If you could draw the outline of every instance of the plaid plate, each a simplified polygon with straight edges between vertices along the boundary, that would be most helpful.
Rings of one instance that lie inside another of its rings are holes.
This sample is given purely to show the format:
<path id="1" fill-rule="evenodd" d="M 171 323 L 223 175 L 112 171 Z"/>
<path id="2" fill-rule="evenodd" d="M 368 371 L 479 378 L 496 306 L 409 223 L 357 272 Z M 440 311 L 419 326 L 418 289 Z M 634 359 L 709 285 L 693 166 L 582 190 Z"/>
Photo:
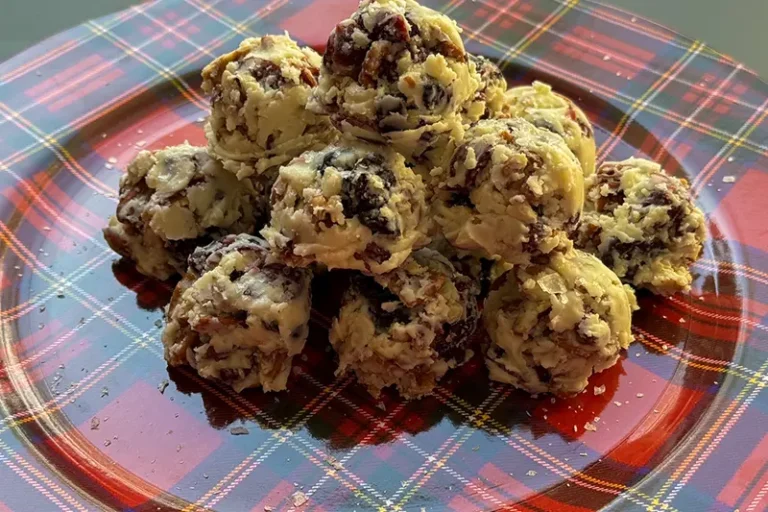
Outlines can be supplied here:
<path id="1" fill-rule="evenodd" d="M 621 11 L 584 0 L 457 0 L 433 5 L 461 23 L 469 50 L 497 60 L 511 84 L 540 78 L 580 101 L 597 127 L 600 158 L 622 158 L 639 154 L 658 160 L 671 172 L 688 178 L 709 222 L 711 238 L 695 270 L 693 293 L 665 299 L 644 295 L 635 320 L 637 341 L 617 366 L 594 377 L 592 384 L 607 388 L 600 396 L 589 391 L 571 400 L 536 398 L 487 382 L 481 361 L 473 361 L 450 376 L 429 399 L 406 403 L 389 394 L 374 402 L 349 378 L 334 379 L 326 337 L 327 315 L 316 311 L 311 339 L 285 394 L 237 394 L 186 371 L 166 371 L 157 327 L 171 290 L 142 279 L 128 263 L 117 261 L 99 235 L 108 213 L 114 211 L 119 174 L 139 150 L 183 142 L 204 143 L 201 122 L 209 106 L 199 89 L 201 67 L 248 36 L 287 31 L 305 43 L 321 48 L 333 24 L 354 9 L 354 1 L 171 0 L 147 3 L 69 30 L 0 65 L 0 324 L 0 511 L 173 510 L 196 511 L 523 510 L 763 511 L 768 501 L 768 231 L 765 227 L 768 170 L 768 86 L 740 64 L 702 44 Z"/>

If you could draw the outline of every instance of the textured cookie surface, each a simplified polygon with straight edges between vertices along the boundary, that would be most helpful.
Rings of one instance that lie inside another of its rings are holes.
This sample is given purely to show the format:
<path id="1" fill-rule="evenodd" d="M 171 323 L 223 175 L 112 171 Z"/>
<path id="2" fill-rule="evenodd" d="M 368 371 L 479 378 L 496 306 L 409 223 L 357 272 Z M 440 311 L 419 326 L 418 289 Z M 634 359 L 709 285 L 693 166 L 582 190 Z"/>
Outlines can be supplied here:
<path id="1" fill-rule="evenodd" d="M 213 152 L 225 161 L 226 167 L 241 176 L 283 163 L 307 149 L 319 149 L 335 137 L 326 116 L 316 114 L 306 109 L 307 102 L 317 82 L 321 58 L 313 49 L 299 47 L 296 42 L 284 35 L 270 35 L 245 39 L 237 49 L 216 59 L 203 69 L 203 89 L 211 98 L 211 113 L 206 128 L 206 135 Z"/>
<path id="2" fill-rule="evenodd" d="M 466 361 L 471 354 L 472 335 L 480 322 L 476 298 L 479 289 L 471 279 L 458 272 L 449 261 L 431 249 L 422 249 L 415 252 L 395 271 L 372 278 L 359 276 L 345 295 L 340 313 L 333 323 L 330 336 L 331 343 L 339 356 L 340 364 L 338 372 L 353 371 L 360 382 L 376 397 L 384 387 L 393 386 L 405 397 L 417 397 L 429 393 L 448 369 Z"/>
<path id="3" fill-rule="evenodd" d="M 230 235 L 218 241 L 196 250 L 189 259 L 189 270 L 175 290 L 167 314 L 167 325 L 163 334 L 166 359 L 171 366 L 190 365 L 204 378 L 219 380 L 231 386 L 238 392 L 246 388 L 261 387 L 266 391 L 285 390 L 293 357 L 303 349 L 308 332 L 311 272 L 305 269 L 290 268 L 271 260 L 269 250 L 263 239 L 250 235 Z"/>
<path id="4" fill-rule="evenodd" d="M 591 175 L 595 171 L 596 148 L 593 127 L 583 111 L 572 101 L 566 97 L 553 91 L 550 85 L 536 81 L 530 86 L 522 86 L 509 89 L 503 99 L 503 104 L 497 116 L 504 117 L 522 117 L 538 127 L 545 129 L 562 137 L 578 159 L 586 176 Z"/>
<path id="5" fill-rule="evenodd" d="M 583 391 L 591 375 L 615 364 L 622 349 L 626 349 L 632 341 L 631 314 L 636 305 L 634 294 L 628 286 L 622 284 L 614 273 L 593 256 L 578 250 L 553 255 L 548 265 L 514 269 L 504 274 L 494 286 L 483 311 L 484 322 L 492 341 L 484 356 L 492 380 L 508 383 L 532 393 L 548 392 L 560 395 L 571 395 Z"/>
<path id="6" fill-rule="evenodd" d="M 583 205 L 583 175 L 579 163 L 561 138 L 520 118 L 482 120 L 472 127 L 463 142 L 455 152 L 447 169 L 437 177 L 439 190 L 433 205 L 433 214 L 447 240 L 458 248 L 482 251 L 488 257 L 499 256 L 512 264 L 526 264 L 569 243 L 566 235 L 577 224 Z"/>
<path id="7" fill-rule="evenodd" d="M 692 280 L 689 267 L 699 257 L 706 234 L 704 215 L 691 199 L 687 182 L 669 175 L 657 164 L 643 159 L 629 159 L 621 162 L 607 162 L 601 165 L 596 173 L 587 180 L 587 197 L 584 214 L 575 241 L 578 247 L 596 255 L 627 283 L 665 295 L 688 290 Z"/>
<path id="8" fill-rule="evenodd" d="M 330 114 L 332 121 L 341 131 L 363 139 L 381 142 L 387 141 L 408 158 L 413 154 L 421 156 L 428 152 L 449 132 L 462 129 L 458 114 L 465 103 L 473 97 L 480 83 L 479 75 L 470 64 L 455 22 L 444 16 L 411 0 L 364 0 L 350 18 L 339 23 L 330 35 L 321 70 L 319 83 L 311 108 Z"/>
<path id="9" fill-rule="evenodd" d="M 279 176 L 273 188 L 271 200 L 271 224 L 261 232 L 281 258 L 293 265 L 306 266 L 316 262 L 331 268 L 354 269 L 376 274 L 389 271 L 400 265 L 415 247 L 425 242 L 424 228 L 426 208 L 422 180 L 405 166 L 403 157 L 382 147 L 349 143 L 327 147 L 324 151 L 306 153 L 280 169 Z"/>
<path id="10" fill-rule="evenodd" d="M 156 151 L 142 151 L 129 166 L 120 183 L 120 195 L 116 213 L 104 231 L 105 239 L 116 252 L 136 262 L 138 271 L 161 280 L 186 271 L 186 259 L 196 246 L 205 244 L 225 234 L 254 232 L 266 222 L 268 214 L 268 195 L 276 175 L 276 171 L 269 171 L 257 176 L 239 181 L 222 167 L 221 163 L 210 156 L 206 149 L 185 144 Z"/>

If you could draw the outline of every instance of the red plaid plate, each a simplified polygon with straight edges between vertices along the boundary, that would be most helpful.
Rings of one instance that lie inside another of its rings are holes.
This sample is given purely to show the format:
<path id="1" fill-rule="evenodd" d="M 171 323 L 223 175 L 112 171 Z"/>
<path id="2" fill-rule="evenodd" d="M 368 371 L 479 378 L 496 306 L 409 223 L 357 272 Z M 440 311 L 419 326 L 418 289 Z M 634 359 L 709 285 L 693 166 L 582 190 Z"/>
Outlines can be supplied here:
<path id="1" fill-rule="evenodd" d="M 621 510 L 684 511 L 765 510 L 768 497 L 768 322 L 768 235 L 765 202 L 768 187 L 768 86 L 737 62 L 655 24 L 586 0 L 453 1 L 435 6 L 461 23 L 469 50 L 499 61 L 511 84 L 540 78 L 580 101 L 596 125 L 600 158 L 618 159 L 640 154 L 661 162 L 670 172 L 687 177 L 709 220 L 710 240 L 695 270 L 692 294 L 665 299 L 644 295 L 635 321 L 637 341 L 618 365 L 592 379 L 604 394 L 585 393 L 572 400 L 534 399 L 507 387 L 488 383 L 481 363 L 475 361 L 456 372 L 428 399 L 407 403 L 390 396 L 374 402 L 348 378 L 334 379 L 322 317 L 316 319 L 311 341 L 286 394 L 236 393 L 183 371 L 167 372 L 159 339 L 162 311 L 171 290 L 145 280 L 108 250 L 99 233 L 114 205 L 119 174 L 140 149 L 203 140 L 201 121 L 209 106 L 199 89 L 201 67 L 248 36 L 286 31 L 303 42 L 320 47 L 335 21 L 352 11 L 355 2 L 171 0 L 148 4 L 80 26 L 46 41 L 0 66 L 0 321 L 0 511 L 97 510 L 415 510 Z"/>

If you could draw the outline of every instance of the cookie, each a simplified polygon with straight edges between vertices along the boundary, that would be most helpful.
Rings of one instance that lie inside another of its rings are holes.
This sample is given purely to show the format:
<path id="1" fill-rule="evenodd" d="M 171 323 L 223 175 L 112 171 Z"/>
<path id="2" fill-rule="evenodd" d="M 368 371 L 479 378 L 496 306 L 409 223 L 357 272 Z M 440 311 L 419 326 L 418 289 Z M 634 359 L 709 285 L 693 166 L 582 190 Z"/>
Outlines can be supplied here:
<path id="1" fill-rule="evenodd" d="M 206 125 L 206 135 L 212 151 L 225 162 L 225 166 L 240 177 L 286 162 L 308 149 L 320 149 L 336 137 L 326 116 L 314 113 L 306 109 L 307 102 L 317 82 L 321 58 L 313 49 L 300 47 L 286 35 L 270 35 L 261 37 L 245 39 L 236 50 L 217 58 L 203 69 L 203 90 L 211 97 L 211 113 Z"/>
<path id="2" fill-rule="evenodd" d="M 619 162 L 604 162 L 586 182 L 587 194 L 584 213 L 575 240 L 577 246 L 597 256 L 625 282 L 637 287 L 648 289 L 657 294 L 668 295 L 688 290 L 692 281 L 690 267 L 699 257 L 706 234 L 704 215 L 691 198 L 687 181 L 670 176 L 658 164 L 642 159 L 633 158 Z"/>
<path id="3" fill-rule="evenodd" d="M 470 65 L 474 66 L 480 80 L 478 88 L 473 97 L 464 104 L 461 113 L 464 124 L 471 124 L 483 119 L 499 117 L 505 105 L 505 94 L 507 90 L 507 83 L 503 74 L 497 65 L 485 57 L 468 54 Z"/>
<path id="4" fill-rule="evenodd" d="M 496 282 L 483 310 L 483 319 L 491 341 L 484 355 L 492 380 L 507 383 L 531 393 L 550 393 L 567 396 L 583 391 L 591 375 L 609 368 L 617 362 L 621 349 L 626 349 L 633 340 L 631 329 L 631 313 L 637 308 L 634 294 L 630 288 L 622 284 L 616 275 L 595 257 L 578 250 L 554 254 L 548 264 L 517 268 L 506 273 Z"/>
<path id="5" fill-rule="evenodd" d="M 577 160 L 561 138 L 520 118 L 482 120 L 470 128 L 462 144 L 458 147 L 445 171 L 436 177 L 439 190 L 432 205 L 434 218 L 448 241 L 459 249 L 480 251 L 488 258 L 500 258 L 512 264 L 527 264 L 569 244 L 567 237 L 578 221 L 583 205 L 583 173 Z"/>
<path id="6" fill-rule="evenodd" d="M 338 24 L 330 35 L 323 59 L 319 82 L 310 108 L 329 114 L 334 125 L 342 132 L 365 140 L 392 143 L 396 150 L 406 155 L 423 152 L 423 146 L 417 146 L 421 137 L 433 137 L 460 126 L 458 114 L 465 102 L 474 96 L 480 81 L 477 72 L 471 66 L 456 23 L 447 17 L 412 0 L 363 0 L 352 15 Z M 395 134 L 419 130 L 404 137 Z"/>
<path id="7" fill-rule="evenodd" d="M 271 197 L 271 224 L 261 232 L 281 259 L 292 265 L 303 266 L 319 263 L 330 268 L 354 269 L 374 274 L 387 272 L 399 266 L 415 247 L 425 244 L 426 205 L 422 180 L 405 166 L 403 157 L 385 148 L 369 145 L 347 143 L 331 146 L 319 152 L 307 152 L 280 169 Z"/>
<path id="8" fill-rule="evenodd" d="M 273 170 L 241 181 L 223 168 L 220 162 L 210 156 L 207 149 L 184 144 L 155 151 L 142 151 L 128 167 L 127 172 L 121 179 L 117 211 L 104 232 L 105 239 L 113 250 L 136 263 L 138 270 L 143 274 L 163 280 L 186 270 L 186 258 L 198 246 L 229 233 L 253 232 L 267 223 L 269 210 L 268 196 L 277 173 Z"/>
<path id="9" fill-rule="evenodd" d="M 509 89 L 504 96 L 501 111 L 498 115 L 502 117 L 522 117 L 536 126 L 545 129 L 562 137 L 578 159 L 586 176 L 591 175 L 595 171 L 596 147 L 593 127 L 583 111 L 572 101 L 566 97 L 553 91 L 551 86 L 542 82 L 536 81 L 530 86 L 522 86 Z"/>
<path id="10" fill-rule="evenodd" d="M 190 365 L 203 378 L 221 381 L 239 392 L 247 388 L 261 387 L 265 391 L 285 390 L 293 357 L 303 349 L 309 330 L 311 274 L 309 270 L 288 267 L 271 260 L 269 248 L 263 240 L 251 235 L 241 234 L 227 236 L 207 246 L 198 248 L 190 257 L 188 271 L 175 290 L 167 314 L 167 325 L 163 333 L 166 360 L 172 366 Z"/>
<path id="11" fill-rule="evenodd" d="M 480 319 L 476 298 L 479 289 L 473 280 L 459 273 L 448 260 L 430 249 L 422 249 L 413 253 L 400 268 L 389 273 L 370 277 L 359 276 L 346 293 L 338 317 L 334 319 L 330 334 L 330 341 L 339 358 L 338 373 L 353 372 L 358 380 L 373 396 L 378 396 L 382 389 L 393 385 L 403 397 L 414 398 L 430 393 L 448 370 L 466 361 L 472 354 L 472 338 Z"/>

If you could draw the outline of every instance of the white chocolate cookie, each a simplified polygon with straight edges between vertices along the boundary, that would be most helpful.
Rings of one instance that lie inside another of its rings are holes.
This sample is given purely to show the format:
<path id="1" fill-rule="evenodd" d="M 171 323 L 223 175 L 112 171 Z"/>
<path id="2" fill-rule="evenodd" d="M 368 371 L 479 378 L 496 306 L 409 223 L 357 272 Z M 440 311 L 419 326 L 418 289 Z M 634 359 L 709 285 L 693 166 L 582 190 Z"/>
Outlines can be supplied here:
<path id="1" fill-rule="evenodd" d="M 499 117 L 522 117 L 536 126 L 545 129 L 562 137 L 571 151 L 576 155 L 581 165 L 585 176 L 593 174 L 595 169 L 596 147 L 592 125 L 582 110 L 572 101 L 566 97 L 553 91 L 550 85 L 536 81 L 530 86 L 522 86 L 509 89 L 504 98 Z"/>
<path id="2" fill-rule="evenodd" d="M 318 152 L 307 152 L 281 168 L 271 196 L 271 224 L 261 232 L 277 254 L 290 265 L 307 266 L 316 262 L 331 268 L 355 269 L 374 274 L 387 272 L 399 266 L 415 247 L 425 244 L 426 208 L 422 180 L 405 166 L 402 156 L 378 146 L 346 143 L 332 146 Z"/>
<path id="3" fill-rule="evenodd" d="M 440 190 L 432 206 L 435 218 L 447 240 L 458 248 L 481 251 L 489 258 L 499 257 L 512 264 L 526 264 L 557 249 L 569 245 L 567 234 L 577 224 L 583 205 L 583 174 L 579 163 L 560 137 L 538 128 L 523 119 L 482 120 L 470 129 L 444 172 L 438 176 Z"/>
<path id="4" fill-rule="evenodd" d="M 237 49 L 216 59 L 203 69 L 203 90 L 211 96 L 211 114 L 206 126 L 206 134 L 212 151 L 225 162 L 225 166 L 240 177 L 286 162 L 308 149 L 320 149 L 336 137 L 326 116 L 314 113 L 306 109 L 307 102 L 317 81 L 321 58 L 313 49 L 299 47 L 296 42 L 282 34 L 245 39 Z"/>
<path id="5" fill-rule="evenodd" d="M 566 396 L 581 392 L 587 385 L 589 376 L 615 365 L 621 349 L 626 349 L 633 340 L 631 329 L 631 313 L 637 308 L 633 290 L 622 284 L 614 273 L 593 256 L 578 250 L 554 254 L 547 266 L 534 265 L 509 271 L 496 282 L 483 310 L 483 317 L 491 342 L 484 356 L 492 380 L 507 383 L 532 393 L 547 392 Z"/>
<path id="6" fill-rule="evenodd" d="M 210 156 L 206 148 L 194 147 L 186 143 L 156 151 L 142 151 L 129 166 L 120 183 L 120 195 L 116 214 L 104 231 L 104 235 L 111 248 L 123 256 L 135 261 L 138 269 L 143 274 L 163 280 L 186 270 L 186 257 L 197 247 L 228 233 L 253 232 L 263 226 L 268 219 L 268 196 L 277 172 L 268 171 L 258 176 L 239 181 L 235 176 L 223 169 L 222 164 Z"/>
<path id="7" fill-rule="evenodd" d="M 285 390 L 293 357 L 303 349 L 309 330 L 311 271 L 288 267 L 270 260 L 269 249 L 262 239 L 249 235 L 229 235 L 214 243 L 197 249 L 189 259 L 189 270 L 175 290 L 167 314 L 168 323 L 162 335 L 166 359 L 171 366 L 190 365 L 204 378 L 222 381 L 239 392 L 247 388 L 261 387 L 266 391 Z"/>
<path id="8" fill-rule="evenodd" d="M 470 66 L 474 66 L 480 80 L 479 86 L 473 97 L 463 105 L 461 115 L 464 123 L 471 124 L 483 119 L 494 118 L 499 116 L 505 106 L 505 94 L 507 90 L 507 83 L 503 74 L 497 65 L 485 57 L 468 54 Z"/>
<path id="9" fill-rule="evenodd" d="M 396 150 L 406 155 L 423 151 L 415 145 L 425 132 L 439 134 L 444 132 L 444 124 L 453 125 L 463 105 L 474 96 L 480 81 L 477 72 L 470 65 L 456 23 L 448 18 L 411 0 L 363 0 L 358 9 L 351 17 L 339 23 L 330 35 L 321 70 L 319 83 L 311 104 L 312 108 L 329 114 L 334 124 L 344 133 L 375 142 L 391 142 Z M 419 129 L 417 133 L 398 138 L 395 134 Z"/>
<path id="10" fill-rule="evenodd" d="M 646 160 L 634 158 L 619 162 L 605 162 L 598 169 L 597 173 L 586 180 L 587 196 L 584 214 L 575 239 L 576 245 L 597 256 L 624 281 L 640 288 L 646 288 L 658 294 L 667 295 L 689 290 L 692 279 L 689 268 L 699 258 L 706 235 L 704 215 L 691 199 L 687 181 L 670 176 L 657 164 Z"/>
<path id="11" fill-rule="evenodd" d="M 351 370 L 372 395 L 378 396 L 383 388 L 394 385 L 403 397 L 414 398 L 430 393 L 448 369 L 463 363 L 470 357 L 472 336 L 479 322 L 476 298 L 479 289 L 471 279 L 459 273 L 449 261 L 436 252 L 428 249 L 422 249 L 413 253 L 400 268 L 374 278 L 357 276 L 344 298 L 341 310 L 331 329 L 330 342 L 340 357 L 339 374 Z"/>

